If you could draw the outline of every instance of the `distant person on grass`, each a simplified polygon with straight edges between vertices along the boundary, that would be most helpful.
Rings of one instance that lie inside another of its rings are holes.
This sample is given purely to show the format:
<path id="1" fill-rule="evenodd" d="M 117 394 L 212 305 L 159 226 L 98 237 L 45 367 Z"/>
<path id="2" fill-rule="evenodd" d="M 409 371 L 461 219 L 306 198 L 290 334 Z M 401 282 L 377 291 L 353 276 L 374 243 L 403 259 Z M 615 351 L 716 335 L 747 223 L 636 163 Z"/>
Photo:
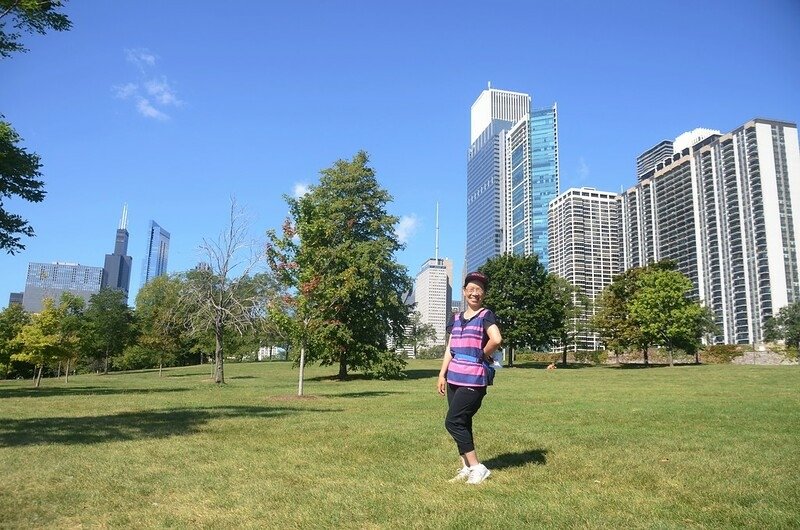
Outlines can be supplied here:
<path id="1" fill-rule="evenodd" d="M 461 469 L 450 482 L 466 480 L 468 484 L 480 484 L 490 475 L 490 471 L 478 459 L 475 449 L 472 430 L 472 419 L 479 409 L 490 382 L 489 364 L 493 362 L 492 355 L 500 345 L 502 340 L 494 312 L 481 306 L 488 284 L 488 278 L 480 272 L 470 272 L 465 278 L 463 296 L 469 306 L 463 313 L 457 314 L 448 329 L 449 337 L 437 383 L 439 393 L 447 396 L 448 408 L 445 425 L 456 443 L 461 459 Z"/>

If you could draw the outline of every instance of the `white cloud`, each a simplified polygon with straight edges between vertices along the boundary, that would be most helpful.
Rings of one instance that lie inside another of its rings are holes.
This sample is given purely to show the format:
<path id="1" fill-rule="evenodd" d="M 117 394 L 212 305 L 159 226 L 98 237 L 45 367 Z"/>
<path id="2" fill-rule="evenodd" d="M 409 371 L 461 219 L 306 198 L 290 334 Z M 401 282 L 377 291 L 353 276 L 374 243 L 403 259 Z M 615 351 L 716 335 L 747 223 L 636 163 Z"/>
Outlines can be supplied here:
<path id="1" fill-rule="evenodd" d="M 395 230 L 395 233 L 398 239 L 402 243 L 407 243 L 410 238 L 415 234 L 419 226 L 419 220 L 415 214 L 402 216 Z"/>
<path id="2" fill-rule="evenodd" d="M 590 174 L 590 169 L 585 160 L 582 156 L 579 159 L 577 174 L 578 174 L 578 181 L 583 182 L 587 180 Z"/>
<path id="3" fill-rule="evenodd" d="M 139 97 L 137 101 L 137 109 L 140 114 L 148 118 L 156 119 L 160 121 L 164 121 L 170 118 L 169 116 L 161 111 L 154 107 L 148 99 L 141 97 Z"/>
<path id="4" fill-rule="evenodd" d="M 304 183 L 296 183 L 293 190 L 293 194 L 295 198 L 299 198 L 306 194 L 309 190 L 309 185 Z"/>
<path id="5" fill-rule="evenodd" d="M 117 99 L 131 100 L 135 106 L 139 114 L 147 118 L 163 121 L 170 119 L 164 108 L 182 106 L 184 102 L 180 100 L 175 90 L 168 81 L 166 76 L 147 71 L 155 68 L 158 57 L 142 47 L 137 49 L 125 49 L 126 60 L 137 67 L 139 71 L 138 82 L 129 82 L 111 87 Z"/>
<path id="6" fill-rule="evenodd" d="M 153 79 L 145 82 L 145 89 L 149 95 L 153 97 L 160 104 L 166 106 L 179 106 L 183 103 L 177 97 L 174 90 L 170 87 L 166 77 L 162 76 L 161 80 Z"/>
<path id="7" fill-rule="evenodd" d="M 140 48 L 135 49 L 125 49 L 126 57 L 127 61 L 137 66 L 140 70 L 144 70 L 147 67 L 155 66 L 156 60 L 156 56 L 151 53 L 146 49 Z"/>
<path id="8" fill-rule="evenodd" d="M 116 97 L 123 99 L 127 99 L 137 94 L 138 92 L 138 85 L 132 83 L 128 83 L 124 85 L 120 85 L 113 87 Z"/>

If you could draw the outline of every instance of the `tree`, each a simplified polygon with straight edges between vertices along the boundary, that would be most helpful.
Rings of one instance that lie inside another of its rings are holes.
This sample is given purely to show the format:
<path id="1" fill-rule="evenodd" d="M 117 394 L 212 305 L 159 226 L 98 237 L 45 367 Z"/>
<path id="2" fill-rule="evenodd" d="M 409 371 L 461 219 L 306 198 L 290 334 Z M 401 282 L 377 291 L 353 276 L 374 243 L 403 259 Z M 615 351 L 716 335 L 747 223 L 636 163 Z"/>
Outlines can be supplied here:
<path id="1" fill-rule="evenodd" d="M 0 312 L 0 369 L 3 378 L 8 377 L 12 355 L 19 352 L 19 345 L 12 342 L 26 324 L 30 323 L 30 315 L 24 310 L 20 304 L 12 304 Z"/>
<path id="2" fill-rule="evenodd" d="M 410 317 L 408 328 L 408 333 L 403 338 L 403 343 L 410 343 L 413 347 L 413 353 L 415 358 L 417 357 L 418 349 L 427 346 L 436 339 L 437 334 L 435 329 L 432 325 L 421 320 L 421 314 L 417 311 L 413 311 Z"/>
<path id="3" fill-rule="evenodd" d="M 69 374 L 74 361 L 76 361 L 80 352 L 81 342 L 85 337 L 85 329 L 83 317 L 85 302 L 82 298 L 67 291 L 62 293 L 58 306 L 59 328 L 58 333 L 59 345 L 58 353 L 59 369 L 62 361 L 65 365 L 65 382 L 69 382 Z"/>
<path id="4" fill-rule="evenodd" d="M 34 231 L 27 221 L 19 215 L 7 211 L 3 205 L 3 198 L 9 198 L 13 196 L 32 202 L 41 202 L 45 196 L 44 183 L 41 179 L 42 175 L 40 171 L 41 165 L 38 155 L 34 153 L 29 153 L 23 148 L 17 145 L 21 140 L 19 136 L 8 122 L 0 120 L 0 248 L 12 255 L 26 247 L 20 241 L 22 235 L 29 237 L 34 236 Z"/>
<path id="5" fill-rule="evenodd" d="M 157 360 L 160 377 L 165 363 L 172 363 L 184 349 L 188 349 L 183 332 L 185 319 L 180 310 L 179 304 L 182 285 L 180 278 L 163 275 L 155 277 L 139 289 L 136 299 L 136 308 L 135 315 L 139 334 L 137 342 L 139 346 L 153 353 Z"/>
<path id="6" fill-rule="evenodd" d="M 29 323 L 25 324 L 12 342 L 12 346 L 18 351 L 11 355 L 11 360 L 31 363 L 35 366 L 34 377 L 34 387 L 39 388 L 44 368 L 48 363 L 56 361 L 59 357 L 59 347 L 61 340 L 59 335 L 60 325 L 58 311 L 52 299 L 43 300 L 43 309 L 38 313 L 33 315 Z"/>
<path id="7" fill-rule="evenodd" d="M 533 349 L 549 349 L 554 330 L 560 329 L 564 323 L 564 312 L 552 295 L 547 272 L 536 254 L 528 256 L 506 254 L 487 261 L 479 270 L 488 276 L 490 284 L 487 288 L 484 304 L 496 314 L 503 337 L 503 346 L 508 349 L 507 363 L 509 367 L 513 366 L 515 349 L 522 347 L 529 347 Z"/>
<path id="8" fill-rule="evenodd" d="M 126 296 L 124 292 L 114 289 L 102 289 L 101 291 L 91 296 L 88 307 L 84 315 L 86 320 L 88 337 L 88 346 L 96 360 L 103 360 L 103 372 L 107 375 L 109 368 L 109 357 L 120 355 L 126 346 L 133 341 L 135 331 L 133 314 L 126 301 Z"/>
<path id="9" fill-rule="evenodd" d="M 224 353 L 226 334 L 232 332 L 241 335 L 253 328 L 260 319 L 266 318 L 267 305 L 272 285 L 271 278 L 265 274 L 255 274 L 264 256 L 263 249 L 248 240 L 248 223 L 243 209 L 232 198 L 227 226 L 215 240 L 203 239 L 200 249 L 207 267 L 188 272 L 184 277 L 185 285 L 181 292 L 181 303 L 188 317 L 188 324 L 193 335 L 198 336 L 209 331 L 213 333 L 215 358 L 214 381 L 219 384 L 224 384 Z"/>
<path id="10" fill-rule="evenodd" d="M 34 237 L 34 231 L 27 221 L 20 216 L 7 211 L 3 204 L 3 198 L 18 197 L 29 202 L 41 202 L 45 196 L 40 159 L 35 153 L 30 153 L 18 145 L 22 140 L 10 123 L 4 121 L 0 114 L 0 248 L 12 255 L 26 247 L 20 242 L 21 236 Z M 63 6 L 59 0 L 0 0 L 0 58 L 8 58 L 12 53 L 27 51 L 20 41 L 21 32 L 44 34 L 47 30 L 64 31 L 72 27 L 68 17 L 56 11 Z M 6 22 L 13 28 L 11 32 L 6 32 Z"/>
<path id="11" fill-rule="evenodd" d="M 65 31 L 71 29 L 71 23 L 66 15 L 57 11 L 64 6 L 61 0 L 0 0 L 0 57 L 7 58 L 14 52 L 24 52 L 28 50 L 20 41 L 21 35 L 18 31 L 29 33 L 45 34 L 48 30 L 59 31 Z M 9 34 L 5 30 L 6 22 L 10 22 L 13 29 Z"/>
<path id="12" fill-rule="evenodd" d="M 399 218 L 387 214 L 386 207 L 392 197 L 379 186 L 367 154 L 361 150 L 350 160 L 337 160 L 332 167 L 321 171 L 320 182 L 299 198 L 286 197 L 290 212 L 281 237 L 270 230 L 270 264 L 289 292 L 286 305 L 293 324 L 288 325 L 297 343 L 301 344 L 301 355 L 325 365 L 339 364 L 339 379 L 346 379 L 349 369 L 369 370 L 387 348 L 387 337 L 399 338 L 408 320 L 408 312 L 401 295 L 410 289 L 412 283 L 404 267 L 396 262 L 393 255 L 404 247 L 393 232 Z"/>
<path id="13" fill-rule="evenodd" d="M 651 268 L 643 271 L 638 278 L 636 291 L 630 299 L 629 308 L 631 319 L 649 343 L 665 348 L 668 353 L 670 366 L 673 366 L 673 351 L 681 346 L 693 349 L 699 344 L 705 329 L 699 329 L 698 325 L 704 321 L 705 310 L 699 303 L 691 299 L 690 294 L 692 287 L 691 281 L 679 271 Z"/>
<path id="14" fill-rule="evenodd" d="M 569 346 L 576 343 L 578 337 L 588 330 L 587 315 L 591 306 L 591 301 L 578 287 L 571 284 L 566 279 L 550 274 L 548 283 L 556 308 L 560 308 L 564 315 L 559 318 L 563 323 L 561 327 L 553 330 L 554 337 L 562 348 L 562 365 L 567 366 L 567 354 Z"/>
<path id="15" fill-rule="evenodd" d="M 785 340 L 786 345 L 791 345 L 800 348 L 800 302 L 793 302 L 779 310 L 777 315 L 768 319 L 765 325 L 765 340 Z"/>

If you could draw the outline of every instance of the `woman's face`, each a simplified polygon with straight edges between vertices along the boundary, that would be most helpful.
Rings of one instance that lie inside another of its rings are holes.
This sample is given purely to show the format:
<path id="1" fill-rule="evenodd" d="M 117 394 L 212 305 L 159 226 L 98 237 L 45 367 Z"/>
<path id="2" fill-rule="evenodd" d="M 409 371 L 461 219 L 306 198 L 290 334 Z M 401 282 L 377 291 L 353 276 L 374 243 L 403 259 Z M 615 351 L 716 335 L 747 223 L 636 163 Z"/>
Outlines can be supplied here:
<path id="1" fill-rule="evenodd" d="M 463 291 L 463 295 L 469 306 L 472 308 L 480 307 L 484 296 L 484 289 L 482 285 L 474 282 L 469 282 Z"/>

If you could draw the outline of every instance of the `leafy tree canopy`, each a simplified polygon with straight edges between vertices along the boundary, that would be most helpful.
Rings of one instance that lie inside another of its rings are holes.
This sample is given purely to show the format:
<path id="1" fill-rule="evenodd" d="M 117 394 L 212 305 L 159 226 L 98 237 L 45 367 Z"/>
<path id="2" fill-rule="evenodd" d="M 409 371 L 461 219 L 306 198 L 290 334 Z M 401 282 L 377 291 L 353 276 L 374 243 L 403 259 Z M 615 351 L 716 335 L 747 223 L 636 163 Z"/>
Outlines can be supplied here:
<path id="1" fill-rule="evenodd" d="M 22 32 L 44 34 L 49 30 L 58 31 L 65 31 L 71 29 L 71 23 L 68 17 L 58 11 L 65 3 L 59 0 L 0 0 L 0 58 L 8 58 L 12 53 L 28 51 L 26 47 L 21 43 Z"/>

